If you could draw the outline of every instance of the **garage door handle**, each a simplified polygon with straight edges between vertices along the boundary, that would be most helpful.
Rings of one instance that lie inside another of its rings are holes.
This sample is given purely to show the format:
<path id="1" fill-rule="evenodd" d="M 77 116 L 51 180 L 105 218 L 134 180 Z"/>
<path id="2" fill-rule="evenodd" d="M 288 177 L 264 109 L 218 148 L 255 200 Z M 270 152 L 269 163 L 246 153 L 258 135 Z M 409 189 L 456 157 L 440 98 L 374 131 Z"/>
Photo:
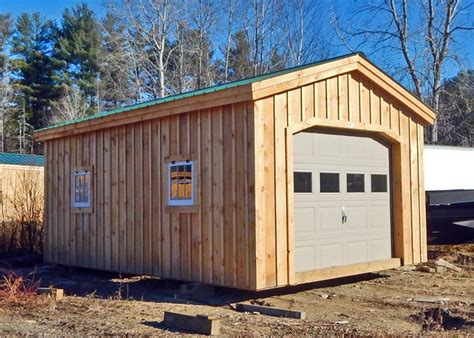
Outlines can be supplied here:
<path id="1" fill-rule="evenodd" d="M 342 224 L 348 223 L 347 222 L 347 216 L 346 212 L 345 207 L 342 207 L 341 212 L 342 210 Z"/>

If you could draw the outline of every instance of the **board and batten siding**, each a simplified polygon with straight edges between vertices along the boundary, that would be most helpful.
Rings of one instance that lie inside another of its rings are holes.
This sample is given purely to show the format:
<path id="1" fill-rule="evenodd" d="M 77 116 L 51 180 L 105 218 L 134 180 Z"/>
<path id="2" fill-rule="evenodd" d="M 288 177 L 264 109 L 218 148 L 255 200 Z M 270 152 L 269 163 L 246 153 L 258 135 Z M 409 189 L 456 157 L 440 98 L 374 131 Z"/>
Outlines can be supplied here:
<path id="1" fill-rule="evenodd" d="M 255 217 L 253 137 L 254 131 L 253 104 L 242 102 L 228 105 L 149 120 L 45 141 L 46 167 L 46 210 L 45 261 L 60 264 L 126 273 L 152 275 L 166 278 L 195 281 L 245 289 L 255 289 Z M 167 206 L 168 163 L 173 156 L 188 156 L 196 161 L 197 199 L 198 208 L 193 211 L 170 212 Z M 92 213 L 76 213 L 71 207 L 71 174 L 74 167 L 93 166 Z"/>
<path id="2" fill-rule="evenodd" d="M 254 102 L 255 134 L 255 158 L 256 260 L 256 279 L 257 289 L 267 288 L 311 281 L 319 279 L 317 271 L 299 277 L 294 273 L 293 255 L 294 237 L 292 189 L 293 185 L 292 160 L 292 136 L 295 132 L 302 131 L 306 122 L 308 128 L 317 127 L 327 130 L 359 133 L 359 135 L 372 136 L 387 140 L 391 143 L 391 157 L 393 176 L 393 249 L 394 257 L 401 258 L 403 264 L 413 264 L 426 260 L 426 228 L 425 201 L 423 181 L 423 126 L 420 119 L 396 98 L 390 95 L 372 80 L 358 72 L 349 72 L 260 98 Z M 346 274 L 356 273 L 356 269 L 348 268 Z M 323 278 L 331 278 L 330 270 Z"/>

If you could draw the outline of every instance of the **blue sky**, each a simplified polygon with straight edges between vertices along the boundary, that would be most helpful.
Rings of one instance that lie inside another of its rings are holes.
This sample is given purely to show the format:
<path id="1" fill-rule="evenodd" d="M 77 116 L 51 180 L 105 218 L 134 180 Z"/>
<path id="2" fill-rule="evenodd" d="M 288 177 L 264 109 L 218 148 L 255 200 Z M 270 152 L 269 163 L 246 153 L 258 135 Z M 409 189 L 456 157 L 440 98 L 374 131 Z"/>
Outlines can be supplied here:
<path id="1" fill-rule="evenodd" d="M 16 16 L 24 12 L 39 12 L 47 18 L 51 19 L 60 20 L 62 11 L 68 7 L 72 7 L 80 3 L 85 2 L 101 17 L 105 12 L 105 8 L 104 3 L 108 0 L 0 0 L 0 13 L 10 12 Z M 474 68 L 474 33 L 470 32 L 464 32 L 459 40 L 452 46 L 462 59 L 465 68 Z M 365 1 L 355 0 L 318 0 L 322 11 L 330 13 L 332 8 L 347 18 L 353 15 L 354 8 L 365 3 Z M 394 60 L 378 55 L 370 55 L 369 51 L 360 50 L 367 54 L 378 64 L 383 68 L 386 61 L 393 65 L 394 61 L 398 61 L 403 63 L 403 60 Z M 333 40 L 335 45 L 330 56 L 340 55 L 349 52 L 335 36 Z M 457 73 L 458 67 L 451 64 L 446 64 L 444 77 L 452 77 Z M 471 8 L 466 19 L 467 24 L 471 24 L 474 19 L 474 7 Z M 331 15 L 325 15 L 321 18 L 326 21 L 326 26 L 331 28 Z M 327 32 L 332 35 L 335 32 Z M 358 21 L 362 18 L 355 18 Z"/>
<path id="2" fill-rule="evenodd" d="M 51 19 L 60 19 L 63 10 L 68 7 L 72 7 L 79 3 L 85 2 L 90 5 L 90 7 L 100 14 L 104 11 L 103 0 L 0 0 L 0 12 L 8 12 L 17 15 L 26 12 L 32 13 L 34 12 L 38 12 Z"/>

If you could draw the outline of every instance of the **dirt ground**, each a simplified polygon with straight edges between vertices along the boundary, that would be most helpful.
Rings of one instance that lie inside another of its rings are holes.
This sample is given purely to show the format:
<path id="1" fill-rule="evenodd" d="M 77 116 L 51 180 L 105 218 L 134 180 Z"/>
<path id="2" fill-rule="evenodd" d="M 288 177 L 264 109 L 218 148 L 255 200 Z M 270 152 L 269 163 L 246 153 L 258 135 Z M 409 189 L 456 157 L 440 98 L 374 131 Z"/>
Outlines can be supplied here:
<path id="1" fill-rule="evenodd" d="M 58 302 L 40 295 L 24 305 L 0 302 L 0 335 L 50 334 L 55 335 L 131 335 L 142 334 L 157 335 L 175 333 L 186 334 L 162 324 L 164 311 L 219 316 L 222 320 L 221 333 L 232 335 L 266 335 L 341 334 L 369 335 L 394 334 L 398 335 L 419 334 L 461 334 L 474 335 L 474 267 L 466 257 L 474 256 L 474 244 L 456 247 L 440 246 L 430 248 L 430 258 L 443 257 L 450 261 L 465 266 L 461 272 L 447 271 L 440 273 L 421 272 L 416 270 L 400 269 L 307 285 L 258 293 L 253 293 L 217 287 L 215 296 L 198 300 L 190 299 L 179 293 L 180 283 L 143 277 L 122 277 L 118 275 L 88 270 L 69 271 L 61 267 L 42 265 L 36 267 L 36 278 L 40 279 L 42 287 L 51 285 L 64 288 L 67 296 Z M 272 317 L 259 314 L 241 313 L 233 310 L 230 304 L 241 301 L 252 302 L 276 307 L 306 311 L 306 320 L 301 320 Z M 26 276 L 33 268 L 17 268 L 16 273 Z"/>

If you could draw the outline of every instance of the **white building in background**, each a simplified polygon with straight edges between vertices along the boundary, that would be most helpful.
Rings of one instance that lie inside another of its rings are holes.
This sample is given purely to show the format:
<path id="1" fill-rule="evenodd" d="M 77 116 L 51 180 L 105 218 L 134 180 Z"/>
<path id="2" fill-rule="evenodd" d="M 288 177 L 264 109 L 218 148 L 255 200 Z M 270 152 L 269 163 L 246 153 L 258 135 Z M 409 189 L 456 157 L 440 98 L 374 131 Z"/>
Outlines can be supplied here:
<path id="1" fill-rule="evenodd" d="M 425 187 L 425 191 L 469 190 L 474 190 L 474 148 L 425 145 L 424 152 L 424 165 Z"/>

